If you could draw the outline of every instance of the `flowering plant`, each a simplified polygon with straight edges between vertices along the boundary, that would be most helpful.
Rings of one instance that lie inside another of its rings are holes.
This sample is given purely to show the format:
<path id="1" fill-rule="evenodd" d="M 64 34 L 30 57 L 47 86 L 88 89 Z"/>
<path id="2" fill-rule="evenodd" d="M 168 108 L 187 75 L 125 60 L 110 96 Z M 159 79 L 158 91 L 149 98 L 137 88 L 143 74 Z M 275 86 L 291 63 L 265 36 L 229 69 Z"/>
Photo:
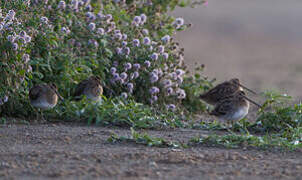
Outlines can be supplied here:
<path id="1" fill-rule="evenodd" d="M 28 89 L 33 84 L 43 82 L 54 82 L 58 85 L 60 93 L 66 97 L 70 95 L 75 84 L 93 74 L 101 77 L 105 92 L 105 96 L 121 96 L 125 98 L 133 98 L 137 101 L 153 105 L 165 105 L 168 109 L 175 110 L 176 106 L 181 104 L 182 100 L 186 98 L 186 93 L 182 86 L 186 70 L 184 63 L 184 49 L 179 47 L 178 43 L 173 40 L 172 36 L 178 31 L 186 29 L 191 24 L 186 24 L 182 18 L 175 18 L 167 15 L 166 12 L 178 5 L 186 5 L 181 1 L 176 0 L 164 2 L 155 0 L 137 1 L 108 0 L 102 2 L 86 0 L 30 0 L 25 1 L 9 1 L 1 5 L 4 15 L 1 19 L 1 52 L 0 56 L 1 62 L 1 74 L 5 74 L 0 79 L 5 86 L 0 87 L 0 102 L 10 102 L 9 97 L 13 97 L 17 94 L 21 98 L 10 100 L 15 106 L 24 100 Z M 17 92 L 14 87 L 20 87 Z"/>

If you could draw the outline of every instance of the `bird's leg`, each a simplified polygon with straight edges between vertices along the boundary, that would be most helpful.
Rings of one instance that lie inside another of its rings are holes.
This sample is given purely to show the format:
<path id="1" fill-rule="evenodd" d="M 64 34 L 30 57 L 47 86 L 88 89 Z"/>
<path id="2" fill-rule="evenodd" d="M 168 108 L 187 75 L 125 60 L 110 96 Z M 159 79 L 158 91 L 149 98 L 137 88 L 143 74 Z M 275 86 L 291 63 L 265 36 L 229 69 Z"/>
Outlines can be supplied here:
<path id="1" fill-rule="evenodd" d="M 40 111 L 34 108 L 36 116 L 36 121 L 38 121 L 39 117 L 40 112 L 39 114 Z"/>
<path id="2" fill-rule="evenodd" d="M 234 123 L 232 120 L 230 124 L 228 121 L 228 132 L 231 132 L 229 133 L 234 134 L 233 127 L 234 129 Z"/>
<path id="3" fill-rule="evenodd" d="M 37 121 L 41 121 L 42 118 L 42 121 L 45 121 L 43 113 L 43 111 L 39 108 L 38 112 L 39 111 L 37 118 Z M 40 119 L 39 117 L 40 114 Z"/>
<path id="4" fill-rule="evenodd" d="M 246 123 L 243 124 L 244 129 L 249 137 L 250 133 L 247 128 L 246 125 Z"/>

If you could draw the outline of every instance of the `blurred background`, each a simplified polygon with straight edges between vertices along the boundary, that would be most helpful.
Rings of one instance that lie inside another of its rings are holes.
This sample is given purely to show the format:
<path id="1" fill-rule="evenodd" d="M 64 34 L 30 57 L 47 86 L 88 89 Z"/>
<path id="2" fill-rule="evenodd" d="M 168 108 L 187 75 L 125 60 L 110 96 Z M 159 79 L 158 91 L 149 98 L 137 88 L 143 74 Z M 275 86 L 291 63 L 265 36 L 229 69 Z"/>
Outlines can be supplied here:
<path id="1" fill-rule="evenodd" d="M 185 58 L 190 69 L 193 69 L 195 62 L 206 65 L 205 75 L 217 78 L 217 83 L 237 76 L 244 84 L 252 89 L 260 91 L 271 89 L 280 91 L 302 99 L 302 0 L 209 0 L 208 6 L 198 6 L 194 9 L 190 8 L 179 8 L 172 14 L 178 17 L 183 17 L 186 23 L 193 23 L 192 28 L 177 34 L 176 38 L 185 49 Z"/>

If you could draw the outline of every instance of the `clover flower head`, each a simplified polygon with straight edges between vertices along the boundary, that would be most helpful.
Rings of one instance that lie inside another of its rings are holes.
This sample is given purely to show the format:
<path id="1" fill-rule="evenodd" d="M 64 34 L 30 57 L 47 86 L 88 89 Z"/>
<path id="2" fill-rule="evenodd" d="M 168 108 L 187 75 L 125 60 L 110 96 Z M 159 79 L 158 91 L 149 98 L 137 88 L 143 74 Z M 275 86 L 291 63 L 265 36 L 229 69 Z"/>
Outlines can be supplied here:
<path id="1" fill-rule="evenodd" d="M 121 97 L 125 99 L 129 98 L 128 97 L 128 94 L 126 92 L 122 92 L 124 93 L 121 93 Z"/>
<path id="2" fill-rule="evenodd" d="M 132 68 L 132 64 L 128 62 L 128 64 L 127 62 L 124 66 L 126 71 L 131 69 Z"/>
<path id="3" fill-rule="evenodd" d="M 144 64 L 148 69 L 151 65 L 151 62 L 149 61 L 145 61 Z"/>
<path id="4" fill-rule="evenodd" d="M 30 60 L 30 56 L 28 54 L 24 54 L 22 57 L 22 59 L 26 65 Z"/>
<path id="5" fill-rule="evenodd" d="M 176 72 L 177 76 L 182 76 L 185 72 L 185 71 L 181 69 L 177 69 Z"/>
<path id="6" fill-rule="evenodd" d="M 9 11 L 5 18 L 5 21 L 10 21 L 14 20 L 15 16 L 15 14 L 16 14 L 14 10 L 9 10 Z"/>
<path id="7" fill-rule="evenodd" d="M 174 104 L 168 104 L 166 107 L 168 110 L 175 111 L 176 107 Z"/>
<path id="8" fill-rule="evenodd" d="M 168 43 L 170 41 L 171 37 L 169 35 L 166 35 L 160 39 L 165 43 Z"/>
<path id="9" fill-rule="evenodd" d="M 151 43 L 151 41 L 149 37 L 145 37 L 143 40 L 143 44 L 148 45 L 152 44 Z"/>
<path id="10" fill-rule="evenodd" d="M 150 58 L 153 60 L 157 60 L 158 58 L 158 54 L 157 53 L 153 53 Z"/>
<path id="11" fill-rule="evenodd" d="M 125 55 L 129 55 L 130 53 L 130 48 L 129 47 L 125 47 L 123 50 L 123 51 Z"/>
<path id="12" fill-rule="evenodd" d="M 184 99 L 186 96 L 186 94 L 184 90 L 179 88 L 179 89 L 176 90 L 178 100 L 179 99 Z"/>
<path id="13" fill-rule="evenodd" d="M 117 40 L 122 40 L 122 34 L 121 33 L 117 33 L 114 35 Z"/>
<path id="14" fill-rule="evenodd" d="M 16 13 L 15 12 L 14 10 L 9 10 L 8 13 L 9 16 L 14 17 Z"/>
<path id="15" fill-rule="evenodd" d="M 135 71 L 133 74 L 133 79 L 137 79 L 139 76 L 139 72 Z"/>
<path id="16" fill-rule="evenodd" d="M 97 34 L 104 35 L 105 34 L 105 30 L 102 28 L 98 28 L 97 30 Z"/>
<path id="17" fill-rule="evenodd" d="M 141 14 L 140 16 L 141 20 L 141 24 L 144 24 L 147 20 L 147 16 L 145 14 Z"/>
<path id="18" fill-rule="evenodd" d="M 31 36 L 26 35 L 25 38 L 26 43 L 32 42 L 31 41 Z"/>
<path id="19" fill-rule="evenodd" d="M 84 4 L 84 2 L 80 0 L 78 5 L 81 6 L 85 5 Z"/>
<path id="20" fill-rule="evenodd" d="M 163 52 L 164 54 L 165 48 L 165 47 L 161 45 L 158 47 L 158 52 L 162 54 Z"/>
<path id="21" fill-rule="evenodd" d="M 44 16 L 40 18 L 40 21 L 45 24 L 48 24 L 48 18 Z"/>
<path id="22" fill-rule="evenodd" d="M 91 12 L 86 12 L 85 15 L 89 20 L 90 18 L 93 14 L 92 12 Z"/>
<path id="23" fill-rule="evenodd" d="M 177 80 L 177 76 L 176 72 L 172 72 L 171 74 L 170 72 L 170 76 L 173 80 Z"/>
<path id="24" fill-rule="evenodd" d="M 124 47 L 128 45 L 127 41 L 122 41 L 122 46 Z"/>
<path id="25" fill-rule="evenodd" d="M 114 81 L 118 81 L 120 79 L 120 75 L 118 73 L 114 73 L 112 74 L 113 78 Z"/>
<path id="26" fill-rule="evenodd" d="M 142 32 L 143 35 L 149 35 L 149 33 L 148 29 L 143 29 Z"/>
<path id="27" fill-rule="evenodd" d="M 172 87 L 168 87 L 170 88 L 167 88 L 167 94 L 170 95 L 174 92 Z"/>
<path id="28" fill-rule="evenodd" d="M 123 34 L 122 37 L 123 40 L 127 40 L 128 37 L 127 34 Z"/>
<path id="29" fill-rule="evenodd" d="M 107 14 L 106 16 L 106 20 L 109 21 L 111 21 L 113 17 L 112 16 L 111 14 Z"/>
<path id="30" fill-rule="evenodd" d="M 114 74 L 118 71 L 117 70 L 115 67 L 111 67 L 110 69 L 110 73 L 113 74 Z"/>
<path id="31" fill-rule="evenodd" d="M 126 72 L 124 72 L 120 74 L 120 78 L 123 80 L 125 80 L 128 76 Z"/>
<path id="32" fill-rule="evenodd" d="M 135 69 L 137 70 L 141 68 L 141 65 L 137 63 L 133 64 L 134 69 Z"/>
<path id="33" fill-rule="evenodd" d="M 135 47 L 139 47 L 140 46 L 140 42 L 139 39 L 135 39 L 133 40 L 133 44 Z"/>
<path id="34" fill-rule="evenodd" d="M 116 48 L 116 52 L 119 56 L 120 55 L 123 53 L 123 49 L 119 47 Z"/>
<path id="35" fill-rule="evenodd" d="M 178 18 L 176 18 L 175 23 L 180 26 L 184 25 L 184 19 L 180 17 Z"/>
<path id="36" fill-rule="evenodd" d="M 14 51 L 17 51 L 19 46 L 18 45 L 17 43 L 13 43 L 12 48 Z"/>
<path id="37" fill-rule="evenodd" d="M 140 24 L 142 19 L 141 18 L 140 16 L 136 16 L 133 18 L 133 22 L 137 24 Z"/>
<path id="38" fill-rule="evenodd" d="M 94 31 L 96 27 L 96 24 L 92 22 L 90 24 L 89 22 L 88 28 L 90 31 Z"/>
<path id="39" fill-rule="evenodd" d="M 92 6 L 90 4 L 86 6 L 85 9 L 85 10 L 90 11 L 92 10 Z"/>
<path id="40" fill-rule="evenodd" d="M 12 43 L 15 41 L 15 36 L 11 35 L 8 35 L 7 38 L 8 41 Z"/>
<path id="41" fill-rule="evenodd" d="M 160 91 L 158 87 L 154 86 L 150 88 L 149 93 L 153 95 L 159 93 Z"/>
<path id="42" fill-rule="evenodd" d="M 169 54 L 165 52 L 165 53 L 162 54 L 163 57 L 166 61 L 169 57 Z"/>
<path id="43" fill-rule="evenodd" d="M 152 72 L 150 76 L 150 82 L 153 83 L 157 82 L 159 79 L 158 75 L 156 73 Z"/>
<path id="44" fill-rule="evenodd" d="M 134 87 L 133 83 L 128 83 L 127 85 L 127 89 L 130 91 L 132 91 Z"/>
<path id="45" fill-rule="evenodd" d="M 166 88 L 173 86 L 172 85 L 172 81 L 168 79 L 165 79 L 163 82 L 163 86 Z"/>
<path id="46" fill-rule="evenodd" d="M 92 13 L 89 19 L 91 21 L 95 21 L 96 19 L 96 17 L 94 13 Z"/>
<path id="47" fill-rule="evenodd" d="M 3 101 L 5 104 L 8 100 L 8 96 L 6 94 L 3 99 Z"/>
<path id="48" fill-rule="evenodd" d="M 65 9 L 66 7 L 66 5 L 65 0 L 64 2 L 63 0 L 59 2 L 58 7 L 60 9 Z"/>

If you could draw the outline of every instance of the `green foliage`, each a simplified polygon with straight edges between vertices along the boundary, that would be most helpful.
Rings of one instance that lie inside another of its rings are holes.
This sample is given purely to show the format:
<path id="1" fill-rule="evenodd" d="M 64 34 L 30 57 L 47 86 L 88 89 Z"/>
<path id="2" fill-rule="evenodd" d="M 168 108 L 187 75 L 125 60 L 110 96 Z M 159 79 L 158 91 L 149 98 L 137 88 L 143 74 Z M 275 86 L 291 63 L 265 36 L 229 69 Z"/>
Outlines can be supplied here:
<path id="1" fill-rule="evenodd" d="M 196 137 L 191 139 L 190 142 L 191 145 L 201 144 L 210 145 L 210 146 L 214 145 L 220 145 L 229 148 L 249 147 L 266 148 L 276 147 L 288 149 L 292 150 L 297 149 L 302 147 L 302 144 L 297 141 L 288 141 L 288 139 L 284 138 L 274 135 L 256 136 L 252 135 L 242 135 L 233 134 L 229 135 L 225 135 L 221 136 L 217 135 L 212 135 L 205 137 Z"/>
<path id="2" fill-rule="evenodd" d="M 160 111 L 147 105 L 130 100 L 121 99 L 121 98 L 106 99 L 101 102 L 87 102 L 84 97 L 83 100 L 78 102 L 70 101 L 66 101 L 62 108 L 58 108 L 55 110 L 56 116 L 52 118 L 60 119 L 66 121 L 77 121 L 88 122 L 88 124 L 96 123 L 98 125 L 110 125 L 131 127 L 140 128 L 149 128 L 172 127 L 183 127 L 183 123 L 177 114 L 167 111 L 166 112 Z"/>
<path id="3" fill-rule="evenodd" d="M 188 112 L 196 114 L 196 113 L 200 113 L 205 112 L 207 108 L 205 104 L 200 100 L 199 95 L 207 91 L 214 86 L 213 85 L 212 83 L 216 80 L 214 79 L 209 81 L 207 77 L 205 77 L 202 73 L 204 69 L 204 65 L 202 65 L 196 68 L 193 76 L 188 76 L 184 79 L 184 83 L 182 84 L 182 88 L 186 91 L 187 95 L 186 99 L 182 101 L 183 106 L 185 107 Z"/>
<path id="4" fill-rule="evenodd" d="M 131 129 L 131 138 L 128 138 L 124 136 L 119 137 L 118 135 L 114 134 L 109 138 L 108 139 L 109 142 L 133 142 L 137 144 L 148 145 L 146 146 L 155 147 L 169 147 L 173 148 L 188 147 L 184 144 L 182 144 L 178 142 L 170 141 L 166 140 L 162 138 L 154 137 L 151 136 L 146 133 L 142 134 L 143 133 L 139 133 L 132 128 Z"/>
<path id="5" fill-rule="evenodd" d="M 259 116 L 257 120 L 258 124 L 262 129 L 264 131 L 272 131 L 280 133 L 291 131 L 293 129 L 297 128 L 302 127 L 302 106 L 300 102 L 300 104 L 288 105 L 289 101 L 292 98 L 286 95 L 281 95 L 277 93 L 273 93 L 271 92 L 266 94 L 267 98 L 268 97 L 259 113 Z"/>

